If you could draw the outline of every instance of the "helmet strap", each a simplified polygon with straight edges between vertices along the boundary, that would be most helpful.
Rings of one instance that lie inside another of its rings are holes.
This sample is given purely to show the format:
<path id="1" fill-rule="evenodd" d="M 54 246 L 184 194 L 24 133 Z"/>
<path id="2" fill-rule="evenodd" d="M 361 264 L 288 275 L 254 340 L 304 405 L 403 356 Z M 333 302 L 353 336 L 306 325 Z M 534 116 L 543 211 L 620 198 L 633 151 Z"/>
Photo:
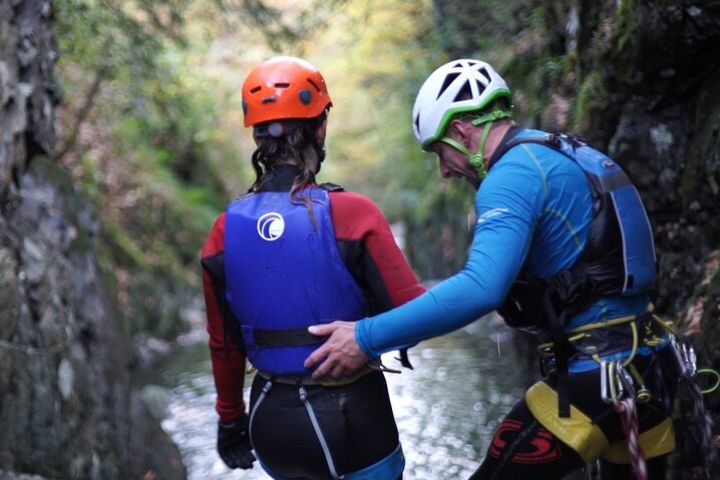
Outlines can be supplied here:
<path id="1" fill-rule="evenodd" d="M 470 123 L 474 126 L 485 124 L 480 140 L 478 151 L 473 153 L 466 147 L 452 138 L 447 137 L 443 137 L 439 140 L 444 142 L 467 156 L 470 164 L 476 171 L 481 181 L 487 174 L 487 170 L 483 153 L 487 142 L 492 125 L 495 121 L 506 118 L 511 118 L 512 114 L 499 108 L 497 108 L 489 113 L 474 118 Z"/>
<path id="2" fill-rule="evenodd" d="M 482 153 L 482 147 L 477 153 L 473 153 L 464 145 L 449 137 L 443 137 L 439 140 L 447 144 L 467 156 L 470 164 L 476 171 L 481 179 L 485 177 L 487 173 L 484 163 L 484 159 Z"/>

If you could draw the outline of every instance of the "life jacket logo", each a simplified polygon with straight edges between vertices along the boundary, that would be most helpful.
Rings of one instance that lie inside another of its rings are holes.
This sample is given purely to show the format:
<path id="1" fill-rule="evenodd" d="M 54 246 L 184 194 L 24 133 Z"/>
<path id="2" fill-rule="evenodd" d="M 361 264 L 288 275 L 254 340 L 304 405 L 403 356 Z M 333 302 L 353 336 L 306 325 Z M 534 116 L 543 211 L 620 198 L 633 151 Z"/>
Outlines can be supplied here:
<path id="1" fill-rule="evenodd" d="M 281 237 L 284 232 L 285 226 L 284 218 L 278 213 L 274 212 L 263 214 L 258 220 L 257 225 L 257 230 L 259 235 L 263 240 L 270 241 L 274 241 Z"/>

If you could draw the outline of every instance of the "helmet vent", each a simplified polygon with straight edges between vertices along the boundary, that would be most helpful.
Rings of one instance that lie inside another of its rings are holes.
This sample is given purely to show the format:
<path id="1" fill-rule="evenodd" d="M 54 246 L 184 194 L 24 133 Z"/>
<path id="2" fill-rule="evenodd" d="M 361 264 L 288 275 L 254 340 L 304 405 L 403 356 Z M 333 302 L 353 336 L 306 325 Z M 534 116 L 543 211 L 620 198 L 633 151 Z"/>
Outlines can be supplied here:
<path id="1" fill-rule="evenodd" d="M 482 67 L 478 69 L 478 72 L 486 78 L 488 83 L 492 82 L 491 81 L 491 78 L 489 74 L 485 68 L 483 67 Z"/>
<path id="2" fill-rule="evenodd" d="M 469 80 L 464 83 L 462 87 L 458 92 L 453 101 L 460 101 L 470 99 L 474 98 L 473 97 L 470 81 Z M 484 86 L 483 89 L 484 91 Z"/>
<path id="3" fill-rule="evenodd" d="M 315 88 L 317 92 L 321 92 L 321 90 L 320 88 L 312 79 L 308 78 L 307 81 Z"/>
<path id="4" fill-rule="evenodd" d="M 420 115 L 418 113 L 415 117 L 415 126 L 417 131 L 420 131 L 420 127 L 419 123 L 420 119 Z"/>
<path id="5" fill-rule="evenodd" d="M 256 86 L 249 90 L 250 93 L 256 93 L 260 91 L 262 87 L 260 86 Z"/>
<path id="6" fill-rule="evenodd" d="M 440 97 L 447 89 L 460 74 L 461 73 L 449 73 L 445 78 L 443 83 L 439 91 L 436 99 Z"/>
<path id="7" fill-rule="evenodd" d="M 460 68 L 464 67 L 463 63 L 462 62 L 458 62 L 454 64 L 451 68 Z"/>
<path id="8" fill-rule="evenodd" d="M 291 85 L 288 83 L 275 83 L 274 86 L 276 88 L 287 88 Z"/>

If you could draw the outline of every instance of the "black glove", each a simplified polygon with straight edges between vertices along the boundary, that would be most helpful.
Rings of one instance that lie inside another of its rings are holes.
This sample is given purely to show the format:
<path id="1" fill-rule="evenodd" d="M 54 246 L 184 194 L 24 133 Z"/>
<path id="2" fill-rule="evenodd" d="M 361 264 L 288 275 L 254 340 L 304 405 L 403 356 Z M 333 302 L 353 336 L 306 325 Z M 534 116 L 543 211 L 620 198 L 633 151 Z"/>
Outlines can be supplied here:
<path id="1" fill-rule="evenodd" d="M 253 467 L 254 457 L 248 433 L 248 417 L 245 413 L 239 420 L 228 423 L 218 422 L 217 449 L 220 457 L 227 466 L 232 469 L 238 468 L 245 469 L 249 469 Z"/>

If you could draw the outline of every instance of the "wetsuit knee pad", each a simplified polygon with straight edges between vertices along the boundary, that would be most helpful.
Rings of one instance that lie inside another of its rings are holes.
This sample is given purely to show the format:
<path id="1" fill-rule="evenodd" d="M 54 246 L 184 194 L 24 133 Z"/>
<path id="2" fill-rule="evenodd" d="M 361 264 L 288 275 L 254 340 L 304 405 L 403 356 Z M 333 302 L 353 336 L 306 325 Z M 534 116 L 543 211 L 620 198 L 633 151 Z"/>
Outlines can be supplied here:
<path id="1" fill-rule="evenodd" d="M 556 437 L 576 452 L 587 462 L 592 462 L 602 457 L 613 463 L 629 463 L 629 457 L 626 440 L 622 439 L 611 442 L 604 431 L 600 427 L 590 416 L 574 405 L 570 404 L 570 416 L 565 418 L 558 417 L 558 403 L 557 392 L 543 380 L 530 387 L 526 393 L 526 402 L 531 413 L 542 425 Z M 639 443 L 645 455 L 649 459 L 665 455 L 675 449 L 675 439 L 672 420 L 667 417 L 651 428 L 639 433 Z M 597 415 L 603 412 L 591 412 Z M 606 410 L 612 407 L 606 406 Z"/>

